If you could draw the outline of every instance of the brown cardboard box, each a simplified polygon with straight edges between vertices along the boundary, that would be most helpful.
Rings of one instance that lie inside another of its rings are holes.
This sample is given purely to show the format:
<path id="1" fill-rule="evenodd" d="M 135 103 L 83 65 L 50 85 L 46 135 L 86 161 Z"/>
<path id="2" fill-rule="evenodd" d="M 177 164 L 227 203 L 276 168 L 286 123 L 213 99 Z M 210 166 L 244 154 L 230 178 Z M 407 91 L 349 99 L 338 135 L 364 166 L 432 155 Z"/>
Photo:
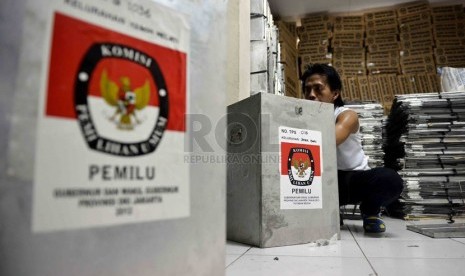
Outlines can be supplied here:
<path id="1" fill-rule="evenodd" d="M 464 8 L 462 4 L 455 4 L 451 5 L 447 5 L 431 6 L 431 12 L 433 15 L 436 14 L 440 14 L 459 13 L 463 13 L 464 9 Z"/>
<path id="2" fill-rule="evenodd" d="M 339 68 L 335 67 L 337 72 L 342 76 L 357 76 L 366 75 L 366 70 L 358 69 L 353 69 Z"/>
<path id="3" fill-rule="evenodd" d="M 384 28 L 388 27 L 397 26 L 398 23 L 397 18 L 384 18 L 382 19 L 378 19 L 366 22 L 366 29 Z"/>
<path id="4" fill-rule="evenodd" d="M 400 57 L 408 57 L 418 55 L 429 55 L 433 53 L 433 49 L 431 45 L 425 45 L 422 47 L 418 47 L 407 49 L 402 49 L 400 52 Z"/>
<path id="5" fill-rule="evenodd" d="M 385 60 L 394 59 L 398 59 L 400 55 L 398 50 L 387 50 L 389 51 L 371 52 L 367 53 L 367 63 L 372 62 L 374 62 L 378 60 Z"/>
<path id="6" fill-rule="evenodd" d="M 353 50 L 352 49 L 340 51 L 334 51 L 333 54 L 333 59 L 336 60 L 365 60 L 365 57 L 366 53 L 364 48 L 359 49 Z"/>
<path id="7" fill-rule="evenodd" d="M 465 67 L 465 55 L 461 54 L 457 54 L 459 55 L 439 55 L 435 56 L 435 59 L 437 64 L 442 66 L 459 67 Z"/>
<path id="8" fill-rule="evenodd" d="M 333 23 L 329 22 L 319 22 L 319 23 L 312 25 L 303 25 L 299 28 L 299 32 L 304 33 L 317 33 L 324 32 L 322 31 L 328 32 L 332 30 Z"/>
<path id="9" fill-rule="evenodd" d="M 281 20 L 277 20 L 276 22 L 275 20 L 275 25 L 282 31 L 284 31 L 293 37 L 297 35 L 296 30 L 296 26 L 294 22 L 286 22 Z"/>
<path id="10" fill-rule="evenodd" d="M 341 76 L 342 87 L 341 96 L 344 102 L 352 100 L 351 97 L 350 91 L 350 87 L 348 83 L 348 77 L 345 77 Z"/>
<path id="11" fill-rule="evenodd" d="M 350 70 L 354 69 L 355 70 L 365 70 L 365 61 L 363 60 L 337 60 L 333 59 L 333 66 L 336 68 L 350 69 Z"/>
<path id="12" fill-rule="evenodd" d="M 447 38 L 441 39 L 443 38 L 437 38 L 435 41 L 435 43 L 438 48 L 450 48 L 465 47 L 465 38 Z"/>
<path id="13" fill-rule="evenodd" d="M 364 36 L 364 31 L 355 31 L 351 32 L 340 32 L 334 33 L 333 37 L 333 40 L 363 40 Z"/>
<path id="14" fill-rule="evenodd" d="M 364 31 L 365 29 L 365 25 L 363 24 L 345 24 L 335 23 L 333 28 L 334 32 L 341 32 L 348 31 L 346 32 L 359 31 Z"/>
<path id="15" fill-rule="evenodd" d="M 321 31 L 323 32 L 300 32 L 298 35 L 299 41 L 302 42 L 303 42 L 302 40 L 310 41 L 317 40 L 326 39 L 330 39 L 331 37 L 329 32 Z"/>
<path id="16" fill-rule="evenodd" d="M 401 17 L 398 18 L 398 22 L 399 26 L 409 25 L 410 24 L 422 22 L 431 22 L 431 15 L 429 11 L 427 12 L 425 12 L 413 14 L 407 16 Z"/>
<path id="17" fill-rule="evenodd" d="M 439 40 L 443 39 L 454 38 L 465 38 L 465 28 L 449 28 L 445 30 L 436 31 L 438 30 L 433 29 L 433 33 L 434 37 L 435 40 L 439 39 Z"/>
<path id="18" fill-rule="evenodd" d="M 293 36 L 297 35 L 297 27 L 296 22 L 283 22 L 285 26 L 286 26 L 288 30 Z"/>
<path id="19" fill-rule="evenodd" d="M 399 74 L 401 71 L 400 66 L 395 66 L 397 67 L 380 67 L 382 68 L 373 67 L 367 68 L 368 74 L 368 75 L 372 75 L 389 74 Z"/>
<path id="20" fill-rule="evenodd" d="M 363 39 L 359 40 L 344 40 L 340 39 L 342 40 L 332 40 L 331 45 L 335 48 L 348 48 L 359 49 L 363 47 L 364 46 L 363 42 L 364 43 Z"/>
<path id="21" fill-rule="evenodd" d="M 397 78 L 398 78 L 398 82 L 401 93 L 399 94 L 408 94 L 412 93 L 413 90 L 412 83 L 414 80 L 412 76 L 406 75 L 398 75 Z"/>
<path id="22" fill-rule="evenodd" d="M 400 36 L 400 40 L 403 41 L 410 41 L 421 40 L 425 40 L 430 39 L 428 40 L 433 40 L 433 35 L 431 29 L 424 29 L 415 32 L 401 33 Z"/>
<path id="23" fill-rule="evenodd" d="M 410 78 L 414 80 L 411 83 L 412 89 L 411 93 L 423 93 L 423 91 L 420 83 L 418 79 L 417 74 L 412 74 Z"/>
<path id="24" fill-rule="evenodd" d="M 307 65 L 315 63 L 331 64 L 332 63 L 332 59 L 330 58 L 321 58 L 320 56 L 306 55 L 301 55 L 300 58 L 301 62 L 300 64 L 300 68 L 302 72 L 304 71 Z"/>
<path id="25" fill-rule="evenodd" d="M 436 34 L 446 31 L 450 30 L 463 31 L 464 28 L 465 30 L 465 20 L 462 20 L 458 21 L 446 21 L 438 23 L 436 23 L 432 25 L 433 29 L 433 32 Z"/>
<path id="26" fill-rule="evenodd" d="M 368 37 L 365 39 L 365 43 L 366 45 L 383 44 L 397 42 L 398 40 L 397 35 L 387 35 L 383 36 Z"/>
<path id="27" fill-rule="evenodd" d="M 370 95 L 369 90 L 368 77 L 366 76 L 357 76 L 356 79 L 357 79 L 358 85 L 360 92 L 360 96 L 362 101 L 366 101 L 369 100 Z"/>
<path id="28" fill-rule="evenodd" d="M 348 77 L 347 80 L 350 90 L 350 95 L 352 100 L 355 101 L 360 101 L 361 99 L 361 95 L 360 90 L 357 79 L 356 77 Z"/>
<path id="29" fill-rule="evenodd" d="M 398 79 L 396 74 L 388 74 L 387 77 L 391 86 L 391 90 L 392 90 L 394 95 L 400 94 L 401 93 L 401 89 L 400 88 Z"/>
<path id="30" fill-rule="evenodd" d="M 301 96 L 299 94 L 298 90 L 295 89 L 295 87 L 285 84 L 284 87 L 285 87 L 284 91 L 285 89 L 285 96 L 297 98 L 301 98 Z"/>
<path id="31" fill-rule="evenodd" d="M 287 43 L 289 45 L 294 48 L 296 48 L 297 42 L 297 35 L 291 32 L 288 28 L 285 22 L 281 21 L 278 21 L 276 25 L 277 25 L 279 34 L 278 33 L 278 38 L 279 42 L 283 43 Z"/>
<path id="32" fill-rule="evenodd" d="M 401 65 L 401 69 L 403 74 L 409 74 L 428 73 L 435 73 L 436 71 L 436 69 L 435 64 L 421 64 L 423 65 L 419 65 L 405 66 Z"/>
<path id="33" fill-rule="evenodd" d="M 347 16 L 335 16 L 334 19 L 335 24 L 364 24 L 364 17 L 362 16 L 349 15 Z"/>
<path id="34" fill-rule="evenodd" d="M 435 73 L 433 74 L 427 74 L 429 86 L 434 89 L 431 91 L 436 92 L 441 92 L 440 81 L 440 77 Z"/>
<path id="35" fill-rule="evenodd" d="M 405 33 L 414 32 L 427 29 L 431 29 L 432 27 L 432 23 L 429 21 L 419 21 L 421 22 L 416 22 L 408 24 L 400 25 L 399 24 L 400 33 Z"/>
<path id="36" fill-rule="evenodd" d="M 368 51 L 371 52 L 376 52 L 394 50 L 398 50 L 400 49 L 400 45 L 399 42 L 395 41 L 392 42 L 380 44 L 372 44 L 367 46 Z"/>
<path id="37" fill-rule="evenodd" d="M 397 18 L 397 14 L 396 14 L 395 10 L 389 9 L 387 10 L 383 10 L 372 12 L 368 12 L 364 14 L 365 23 L 366 22 L 367 22 L 375 20 L 390 18 Z"/>
<path id="38" fill-rule="evenodd" d="M 407 57 L 400 57 L 400 64 L 403 66 L 411 66 L 429 64 L 434 64 L 434 59 L 432 54 L 428 54 L 426 55 L 418 55 Z"/>
<path id="39" fill-rule="evenodd" d="M 281 46 L 280 57 L 279 62 L 283 63 L 296 67 L 298 55 L 296 49 L 293 48 L 289 46 L 286 46 L 286 44 L 281 44 Z"/>
<path id="40" fill-rule="evenodd" d="M 465 47 L 458 47 L 456 48 L 438 48 L 434 49 L 434 53 L 436 56 L 447 55 L 461 55 L 465 56 Z"/>
<path id="41" fill-rule="evenodd" d="M 380 95 L 383 106 L 391 106 L 394 98 L 394 92 L 392 89 L 392 85 L 390 84 L 390 80 L 389 75 L 379 75 Z"/>
<path id="42" fill-rule="evenodd" d="M 332 32 L 331 29 L 327 30 L 323 30 L 319 29 L 309 26 L 306 27 L 300 26 L 296 28 L 296 32 L 298 36 L 299 36 L 304 33 L 310 33 L 316 35 L 325 35 L 329 38 L 333 37 L 332 36 Z"/>
<path id="43" fill-rule="evenodd" d="M 419 76 L 422 86 L 425 90 L 425 92 L 438 92 L 434 90 L 433 87 L 431 87 L 428 79 L 428 75 L 426 74 L 420 74 Z"/>
<path id="44" fill-rule="evenodd" d="M 293 83 L 298 82 L 299 78 L 298 69 L 296 65 L 292 66 L 293 65 L 284 64 L 283 62 L 282 66 L 283 70 L 282 74 L 283 78 L 283 82 L 286 82 L 286 78 L 288 78 L 288 76 Z"/>
<path id="45" fill-rule="evenodd" d="M 412 14 L 425 12 L 429 12 L 430 10 L 430 6 L 428 2 L 426 1 L 413 1 L 415 2 L 411 2 L 399 5 L 396 8 L 397 13 L 398 17 L 400 17 Z"/>
<path id="46" fill-rule="evenodd" d="M 342 93 L 341 97 L 342 96 L 344 100 L 355 101 L 360 100 L 360 94 L 358 86 L 358 84 L 355 77 L 344 77 L 344 84 Z"/>
<path id="47" fill-rule="evenodd" d="M 329 38 L 326 36 L 317 36 L 313 35 L 310 33 L 304 33 L 300 35 L 299 36 L 300 42 L 304 43 L 308 45 L 319 46 L 328 46 L 329 44 Z"/>
<path id="48" fill-rule="evenodd" d="M 455 13 L 443 14 L 433 14 L 432 16 L 432 20 L 433 24 L 442 22 L 455 21 L 453 20 L 461 21 L 465 19 L 465 14 L 462 12 L 458 13 L 454 12 Z"/>
<path id="49" fill-rule="evenodd" d="M 349 51 L 364 51 L 366 50 L 365 47 L 352 48 L 348 48 L 334 47 L 334 46 L 331 48 L 333 53 Z"/>
<path id="50" fill-rule="evenodd" d="M 309 14 L 307 15 L 303 18 L 301 18 L 301 24 L 302 26 L 307 25 L 317 25 L 321 23 L 322 22 L 329 22 L 333 21 L 333 17 L 331 16 L 327 13 L 312 13 L 314 14 Z"/>
<path id="51" fill-rule="evenodd" d="M 399 60 L 400 59 L 386 59 L 370 60 L 370 62 L 367 61 L 367 69 L 378 68 L 378 69 L 383 68 L 388 68 L 397 67 L 400 65 Z"/>
<path id="52" fill-rule="evenodd" d="M 428 82 L 426 74 L 418 74 L 414 76 L 415 82 L 417 89 L 417 93 L 424 93 L 431 92 L 428 86 Z"/>
<path id="53" fill-rule="evenodd" d="M 400 42 L 400 46 L 402 50 L 409 49 L 411 49 L 422 48 L 426 46 L 430 46 L 431 47 L 435 45 L 435 40 L 434 40 L 431 38 L 425 37 L 427 38 L 415 40 L 404 40 Z"/>
<path id="54" fill-rule="evenodd" d="M 297 72 L 291 69 L 289 70 L 290 69 L 286 70 L 286 69 L 282 72 L 284 73 L 283 78 L 284 82 L 287 86 L 291 86 L 296 92 L 298 89 L 298 85 L 299 87 L 300 83 Z"/>
<path id="55" fill-rule="evenodd" d="M 317 46 L 317 47 L 301 43 L 299 43 L 298 53 L 303 55 L 306 54 L 319 54 L 326 57 L 326 56 L 328 53 L 328 47 L 324 46 Z"/>
<path id="56" fill-rule="evenodd" d="M 366 31 L 366 37 L 381 36 L 391 35 L 395 35 L 399 33 L 398 26 L 392 26 L 384 28 L 368 29 Z"/>
<path id="57" fill-rule="evenodd" d="M 371 100 L 374 100 L 380 103 L 382 103 L 381 90 L 380 81 L 378 76 L 373 75 L 369 75 L 368 77 L 368 81 L 370 90 L 370 94 Z"/>
<path id="58" fill-rule="evenodd" d="M 328 54 L 312 53 L 308 53 L 310 54 L 301 54 L 299 55 L 302 61 L 314 63 L 313 60 L 323 60 L 330 61 L 333 59 L 329 57 L 332 55 Z"/>

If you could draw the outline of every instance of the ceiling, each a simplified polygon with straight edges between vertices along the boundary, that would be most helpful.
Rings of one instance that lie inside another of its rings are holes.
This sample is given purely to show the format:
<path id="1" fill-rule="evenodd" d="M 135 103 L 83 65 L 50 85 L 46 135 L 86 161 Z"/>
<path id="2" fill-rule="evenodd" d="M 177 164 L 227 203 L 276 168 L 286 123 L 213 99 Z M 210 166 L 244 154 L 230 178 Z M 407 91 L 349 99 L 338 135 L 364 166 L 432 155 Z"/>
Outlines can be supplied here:
<path id="1" fill-rule="evenodd" d="M 274 17 L 278 16 L 287 21 L 296 21 L 300 18 L 305 16 L 306 14 L 326 11 L 330 13 L 353 13 L 362 11 L 367 9 L 387 7 L 408 2 L 412 2 L 412 0 L 334 0 L 268 0 L 272 13 Z M 460 3 L 465 4 L 465 0 L 458 0 L 454 1 L 444 0 L 429 0 L 430 3 L 442 3 L 447 4 L 452 3 Z"/>

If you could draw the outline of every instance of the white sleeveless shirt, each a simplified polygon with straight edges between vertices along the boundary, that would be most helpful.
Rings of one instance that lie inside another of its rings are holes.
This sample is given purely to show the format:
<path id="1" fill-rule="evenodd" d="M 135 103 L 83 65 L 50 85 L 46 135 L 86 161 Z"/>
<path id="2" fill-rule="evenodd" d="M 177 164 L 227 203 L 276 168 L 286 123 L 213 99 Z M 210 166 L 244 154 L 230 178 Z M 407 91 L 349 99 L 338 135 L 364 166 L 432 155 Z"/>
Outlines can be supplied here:
<path id="1" fill-rule="evenodd" d="M 338 170 L 350 171 L 355 170 L 369 170 L 370 168 L 368 165 L 368 158 L 365 154 L 361 144 L 361 140 L 360 127 L 356 133 L 351 133 L 346 140 L 337 147 L 337 166 Z M 343 106 L 335 108 L 335 121 L 342 112 L 350 109 Z"/>

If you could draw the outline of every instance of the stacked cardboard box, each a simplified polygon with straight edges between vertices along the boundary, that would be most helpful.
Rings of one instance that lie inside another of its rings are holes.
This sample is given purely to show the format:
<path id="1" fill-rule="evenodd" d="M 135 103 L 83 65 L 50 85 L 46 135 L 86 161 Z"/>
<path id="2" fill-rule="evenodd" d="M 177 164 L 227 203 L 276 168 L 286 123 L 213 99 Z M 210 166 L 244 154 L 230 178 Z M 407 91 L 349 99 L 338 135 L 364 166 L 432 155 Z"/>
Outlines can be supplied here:
<path id="1" fill-rule="evenodd" d="M 303 26 L 298 28 L 298 35 L 300 40 L 298 53 L 303 65 L 310 63 L 331 63 L 340 73 L 344 88 L 343 98 L 350 101 L 379 101 L 387 111 L 392 103 L 393 95 L 412 93 L 436 92 L 440 91 L 439 78 L 436 72 L 436 66 L 465 67 L 465 16 L 463 4 L 432 6 L 426 1 L 415 1 L 383 9 L 367 11 L 361 16 L 357 14 L 342 15 L 314 14 L 300 20 Z"/>
<path id="2" fill-rule="evenodd" d="M 283 69 L 282 74 L 283 84 L 285 93 L 284 94 L 291 97 L 301 98 L 301 91 L 298 71 L 297 68 L 298 54 L 296 44 L 297 46 L 297 37 L 295 25 L 294 23 L 289 23 L 282 21 L 277 21 L 276 24 L 278 28 L 279 36 L 280 53 L 279 62 L 282 66 Z"/>
<path id="3" fill-rule="evenodd" d="M 399 73 L 400 69 L 399 62 L 399 47 L 397 21 L 397 17 L 394 10 L 390 9 L 391 10 L 382 10 L 374 12 L 368 12 L 364 14 L 366 29 L 366 34 L 365 43 L 367 47 L 367 66 L 368 74 L 382 74 Z"/>
<path id="4" fill-rule="evenodd" d="M 429 74 L 422 73 L 418 74 L 405 74 L 397 76 L 400 90 L 398 94 L 407 94 L 416 93 L 420 91 L 435 92 L 440 91 L 440 86 L 439 77 L 435 74 Z"/>
<path id="5" fill-rule="evenodd" d="M 362 101 L 367 101 L 371 100 L 369 87 L 368 78 L 367 76 L 357 76 L 357 81 L 359 88 L 360 93 L 360 97 Z"/>
<path id="6" fill-rule="evenodd" d="M 362 93 L 360 89 L 360 86 L 358 82 L 358 77 L 356 76 L 349 77 L 351 76 L 347 77 L 342 77 L 343 86 L 342 97 L 344 101 L 349 102 L 353 102 L 353 101 L 357 102 L 362 100 Z"/>
<path id="7" fill-rule="evenodd" d="M 303 72 L 306 66 L 312 63 L 320 63 L 331 64 L 332 60 L 331 54 L 328 51 L 333 21 L 333 18 L 326 13 L 320 13 L 316 14 L 311 14 L 301 19 L 301 25 L 297 30 L 299 40 L 298 51 L 300 59 L 300 71 Z"/>
<path id="8" fill-rule="evenodd" d="M 399 93 L 400 88 L 397 79 L 397 75 L 395 74 L 382 74 L 384 75 L 379 75 L 380 95 L 380 102 L 383 106 L 384 109 L 387 114 L 389 110 L 390 110 L 394 99 L 394 96 Z"/>
<path id="9" fill-rule="evenodd" d="M 356 80 L 355 76 L 364 75 L 366 74 L 365 56 L 365 50 L 363 41 L 365 28 L 363 16 L 355 15 L 343 15 L 339 16 L 335 16 L 334 21 L 333 35 L 331 43 L 333 58 L 333 65 L 338 71 L 343 78 L 348 78 L 347 81 L 351 82 Z"/>
<path id="10" fill-rule="evenodd" d="M 431 10 L 428 1 L 418 1 L 416 2 L 407 3 L 397 7 L 398 20 L 400 31 L 400 35 L 401 55 L 400 59 L 401 69 L 403 74 L 434 73 L 436 72 L 435 61 L 434 63 L 433 52 L 434 40 L 432 32 Z"/>
<path id="11" fill-rule="evenodd" d="M 360 79 L 358 83 L 367 82 L 367 92 L 363 99 L 378 102 L 383 105 L 385 110 L 391 106 L 394 93 L 397 88 L 397 81 L 392 84 L 393 76 L 400 72 L 399 57 L 399 47 L 397 15 L 395 11 L 391 9 L 384 9 L 371 11 L 364 13 L 365 26 L 366 30 L 365 43 L 367 51 L 366 58 L 366 62 L 368 77 L 366 79 Z"/>
<path id="12" fill-rule="evenodd" d="M 436 44 L 436 48 L 434 52 L 435 59 L 437 66 L 465 67 L 465 15 L 462 4 L 455 5 L 449 5 L 432 7 L 433 33 Z"/>

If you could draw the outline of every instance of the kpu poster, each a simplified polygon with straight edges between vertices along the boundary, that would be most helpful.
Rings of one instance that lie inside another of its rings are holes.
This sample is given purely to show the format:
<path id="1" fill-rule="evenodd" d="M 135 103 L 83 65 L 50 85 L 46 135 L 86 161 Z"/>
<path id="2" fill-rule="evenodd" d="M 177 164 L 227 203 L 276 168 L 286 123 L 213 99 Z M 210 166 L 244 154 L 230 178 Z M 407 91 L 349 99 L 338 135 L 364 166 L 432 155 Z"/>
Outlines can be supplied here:
<path id="1" fill-rule="evenodd" d="M 184 16 L 151 1 L 83 1 L 58 0 L 53 3 L 48 26 L 49 42 L 46 46 L 47 63 L 43 73 L 43 84 L 38 88 L 40 96 L 34 182 L 33 211 L 33 232 L 83 228 L 177 218 L 189 216 L 189 166 L 183 162 L 186 131 L 185 119 L 188 108 L 187 66 L 189 49 L 189 29 Z"/>
<path id="2" fill-rule="evenodd" d="M 303 129 L 299 129 L 282 126 L 279 128 L 280 160 L 280 205 L 281 209 L 322 209 L 322 182 L 321 178 L 323 165 L 321 150 L 322 140 L 321 132 L 317 131 Z"/>

